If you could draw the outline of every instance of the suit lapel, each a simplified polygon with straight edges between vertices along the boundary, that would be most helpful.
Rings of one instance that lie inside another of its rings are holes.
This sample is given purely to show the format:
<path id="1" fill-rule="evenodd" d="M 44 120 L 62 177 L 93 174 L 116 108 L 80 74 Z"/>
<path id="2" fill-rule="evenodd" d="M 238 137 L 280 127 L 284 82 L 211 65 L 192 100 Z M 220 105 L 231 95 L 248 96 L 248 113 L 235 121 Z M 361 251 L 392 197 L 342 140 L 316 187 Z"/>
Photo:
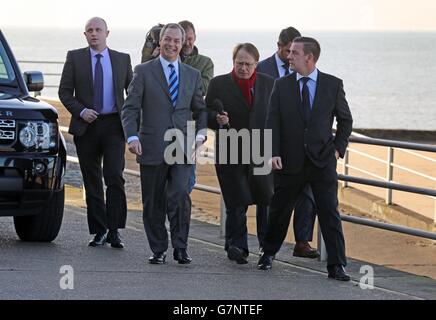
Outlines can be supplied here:
<path id="1" fill-rule="evenodd" d="M 185 65 L 179 60 L 179 68 L 178 83 L 179 81 L 178 97 L 176 103 L 176 109 L 179 105 L 179 102 L 183 99 L 181 99 L 184 95 L 187 90 L 186 86 L 188 85 L 188 81 L 186 81 L 187 73 L 187 69 Z"/>
<path id="2" fill-rule="evenodd" d="M 88 47 L 83 50 L 83 62 L 84 70 L 86 70 L 86 82 L 84 83 L 88 83 L 89 87 L 89 91 L 91 94 L 92 98 L 92 100 L 94 95 L 93 82 L 93 77 L 91 61 L 91 52 L 89 47 Z"/>
<path id="3" fill-rule="evenodd" d="M 323 74 L 319 71 L 318 72 L 318 76 L 316 86 L 316 92 L 315 94 L 311 112 L 311 119 L 313 118 L 314 114 L 319 108 L 319 104 L 320 102 L 318 97 L 321 96 L 325 96 L 324 90 L 326 89 L 325 83 L 324 82 L 324 78 Z"/>
<path id="4" fill-rule="evenodd" d="M 254 90 L 254 100 L 253 105 L 251 111 L 251 113 L 256 112 L 259 107 L 259 103 L 263 103 L 263 101 L 260 101 L 262 97 L 264 90 L 264 82 L 261 81 L 260 82 L 258 78 L 255 83 Z"/>
<path id="5" fill-rule="evenodd" d="M 153 63 L 153 65 L 152 72 L 157 81 L 157 82 L 161 87 L 164 92 L 168 98 L 171 103 L 171 98 L 169 94 L 168 84 L 166 79 L 165 76 L 162 65 L 159 58 L 155 58 L 152 62 L 149 63 Z"/>
<path id="6" fill-rule="evenodd" d="M 113 86 L 116 100 L 117 102 L 117 98 L 116 96 L 119 91 L 118 90 L 117 83 L 118 85 L 118 75 L 121 73 L 117 71 L 122 69 L 120 67 L 120 62 L 118 58 L 118 56 L 113 50 L 109 49 L 109 53 L 111 64 L 112 72 Z"/>
<path id="7" fill-rule="evenodd" d="M 274 55 L 270 57 L 271 61 L 271 65 L 275 76 L 275 78 L 279 78 L 280 76 L 279 71 L 278 73 L 278 68 L 276 59 L 275 58 L 275 53 Z"/>

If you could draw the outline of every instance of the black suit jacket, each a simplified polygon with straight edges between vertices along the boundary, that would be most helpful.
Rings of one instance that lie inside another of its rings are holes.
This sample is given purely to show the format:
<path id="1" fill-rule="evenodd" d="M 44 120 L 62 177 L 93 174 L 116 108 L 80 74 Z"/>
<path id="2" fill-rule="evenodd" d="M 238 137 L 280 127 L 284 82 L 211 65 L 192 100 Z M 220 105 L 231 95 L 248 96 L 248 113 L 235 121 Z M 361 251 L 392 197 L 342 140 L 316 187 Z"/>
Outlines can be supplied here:
<path id="1" fill-rule="evenodd" d="M 84 134 L 89 124 L 80 117 L 81 111 L 85 108 L 93 109 L 93 80 L 90 47 L 83 48 L 69 51 L 64 66 L 58 92 L 60 100 L 67 109 L 72 115 L 68 132 L 76 136 L 80 136 Z M 116 107 L 120 115 L 124 100 L 124 90 L 127 90 L 129 84 L 132 78 L 132 71 L 130 55 L 109 49 L 110 60 L 111 59 Z"/>
<path id="2" fill-rule="evenodd" d="M 352 116 L 344 93 L 342 80 L 319 71 L 317 82 L 316 92 L 312 108 L 310 121 L 306 124 L 304 119 L 299 85 L 296 79 L 296 73 L 281 78 L 276 81 L 271 95 L 269 111 L 267 119 L 267 128 L 272 129 L 273 137 L 273 156 L 281 156 L 283 169 L 278 172 L 294 174 L 302 170 L 306 156 L 319 168 L 325 167 L 335 156 L 336 149 L 342 158 L 348 143 L 348 139 L 352 131 Z M 332 128 L 334 117 L 337 122 L 336 136 L 332 132 Z"/>
<path id="3" fill-rule="evenodd" d="M 272 55 L 272 56 L 266 59 L 259 62 L 256 68 L 257 72 L 260 72 L 268 75 L 274 78 L 275 79 L 280 77 L 276 60 L 275 58 L 275 54 Z"/>
<path id="4" fill-rule="evenodd" d="M 206 102 L 208 110 L 208 127 L 215 130 L 220 129 L 216 120 L 217 112 L 214 105 L 215 99 L 220 99 L 229 117 L 230 128 L 238 130 L 245 129 L 260 129 L 261 133 L 265 127 L 265 123 L 269 99 L 274 82 L 274 79 L 264 74 L 257 74 L 254 90 L 254 102 L 250 111 L 241 90 L 232 77 L 231 73 L 215 77 L 210 82 L 206 98 Z M 225 202 L 227 206 L 243 206 L 251 204 L 269 204 L 273 191 L 272 175 L 253 175 L 253 169 L 255 164 L 243 165 L 240 156 L 242 152 L 241 144 L 239 144 L 239 164 L 217 164 L 216 169 Z M 215 150 L 217 162 L 218 162 L 220 151 L 219 146 L 220 142 L 217 134 L 215 142 Z M 261 134 L 260 145 L 261 154 L 263 155 L 263 136 Z M 229 143 L 227 146 L 227 159 L 229 160 L 230 152 Z"/>

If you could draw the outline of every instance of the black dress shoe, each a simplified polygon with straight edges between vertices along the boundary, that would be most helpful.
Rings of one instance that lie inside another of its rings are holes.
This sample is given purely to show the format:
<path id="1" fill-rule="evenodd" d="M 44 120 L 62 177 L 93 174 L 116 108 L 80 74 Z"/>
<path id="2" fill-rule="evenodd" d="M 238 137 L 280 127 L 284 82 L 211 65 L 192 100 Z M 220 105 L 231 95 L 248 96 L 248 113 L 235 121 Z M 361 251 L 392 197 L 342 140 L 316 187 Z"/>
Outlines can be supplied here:
<path id="1" fill-rule="evenodd" d="M 269 255 L 265 253 L 263 253 L 260 258 L 257 265 L 258 269 L 265 270 L 270 270 L 272 267 L 272 263 L 274 259 L 274 255 Z"/>
<path id="2" fill-rule="evenodd" d="M 95 247 L 99 246 L 103 246 L 106 242 L 106 233 L 97 233 L 91 241 L 89 241 L 89 246 Z"/>
<path id="3" fill-rule="evenodd" d="M 228 258 L 233 261 L 236 261 L 237 264 L 247 264 L 248 262 L 247 257 L 248 255 L 244 250 L 234 246 L 230 246 L 227 251 Z"/>
<path id="4" fill-rule="evenodd" d="M 111 244 L 111 247 L 116 248 L 124 248 L 124 244 L 121 242 L 120 235 L 118 231 L 119 230 L 110 230 L 107 235 L 106 242 Z"/>
<path id="5" fill-rule="evenodd" d="M 162 253 L 154 253 L 153 256 L 150 257 L 148 261 L 149 261 L 150 264 L 165 264 L 166 262 L 166 253 L 164 252 Z"/>
<path id="6" fill-rule="evenodd" d="M 174 248 L 173 256 L 174 260 L 178 261 L 179 264 L 187 264 L 191 263 L 192 259 L 187 252 L 187 250 L 183 248 Z"/>
<path id="7" fill-rule="evenodd" d="M 327 266 L 328 274 L 328 278 L 332 278 L 336 280 L 343 281 L 350 281 L 351 277 L 347 274 L 346 273 L 345 268 L 341 265 L 329 265 L 331 266 Z"/>

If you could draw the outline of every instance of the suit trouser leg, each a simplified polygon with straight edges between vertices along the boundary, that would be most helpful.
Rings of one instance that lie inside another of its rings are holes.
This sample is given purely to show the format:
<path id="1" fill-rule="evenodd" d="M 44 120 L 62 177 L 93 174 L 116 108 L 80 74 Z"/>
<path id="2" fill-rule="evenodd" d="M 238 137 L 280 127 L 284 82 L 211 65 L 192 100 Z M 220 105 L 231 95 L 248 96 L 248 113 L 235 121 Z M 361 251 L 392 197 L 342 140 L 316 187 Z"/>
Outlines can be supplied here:
<path id="1" fill-rule="evenodd" d="M 267 227 L 268 219 L 268 215 L 269 207 L 266 205 L 257 205 L 256 208 L 256 223 L 257 235 L 260 248 L 261 247 L 263 247 L 263 242 L 264 240 Z M 295 217 L 294 220 L 295 222 Z"/>
<path id="2" fill-rule="evenodd" d="M 293 226 L 295 239 L 297 241 L 312 241 L 313 236 L 313 232 L 316 214 L 316 207 L 314 198 L 313 193 L 311 187 L 308 182 L 298 197 L 295 205 L 294 214 L 294 222 Z"/>
<path id="3" fill-rule="evenodd" d="M 157 165 L 140 165 L 141 183 L 143 210 L 143 219 L 144 227 L 150 247 L 153 253 L 160 253 L 165 252 L 168 248 L 168 234 L 165 226 L 166 214 L 165 198 L 166 194 L 165 190 L 168 170 L 169 170 L 169 166 L 164 163 Z"/>
<path id="4" fill-rule="evenodd" d="M 103 175 L 106 186 L 106 208 L 108 227 L 111 231 L 120 228 L 125 228 L 127 213 L 127 207 L 126 196 L 124 187 L 125 181 L 123 177 L 123 172 L 125 164 L 125 144 L 123 131 L 120 120 L 117 117 L 104 120 L 106 131 L 102 138 L 102 146 L 104 155 L 103 160 Z"/>
<path id="5" fill-rule="evenodd" d="M 278 252 L 286 236 L 292 213 L 294 207 L 298 196 L 301 192 L 306 182 L 304 175 L 304 171 L 300 173 L 291 175 L 279 174 L 276 173 L 274 177 L 274 194 L 269 209 L 267 228 L 263 247 L 265 254 L 273 255 Z"/>
<path id="6" fill-rule="evenodd" d="M 167 195 L 166 199 L 167 203 L 167 212 L 170 225 L 171 236 L 171 240 L 173 248 L 178 248 L 183 249 L 187 248 L 191 213 L 191 202 L 189 192 L 189 179 L 192 172 L 192 165 L 188 164 L 176 164 L 170 166 L 168 174 L 167 191 Z"/>
<path id="7" fill-rule="evenodd" d="M 229 246 L 234 246 L 244 250 L 248 255 L 247 224 L 247 218 L 246 214 L 247 212 L 248 206 L 236 206 L 227 208 L 226 213 L 225 238 L 225 250 L 227 250 Z"/>
<path id="8" fill-rule="evenodd" d="M 85 189 L 86 193 L 87 215 L 88 225 L 90 234 L 103 233 L 107 231 L 107 218 L 103 187 L 101 162 L 103 155 L 100 142 L 98 129 L 96 123 L 90 124 L 83 136 L 75 136 L 74 140 L 79 161 Z"/>
<path id="9" fill-rule="evenodd" d="M 317 168 L 314 166 L 310 166 L 310 182 L 318 208 L 318 217 L 323 237 L 325 242 L 328 255 L 328 265 L 339 264 L 346 266 L 345 243 L 342 228 L 340 215 L 337 208 L 338 206 L 338 200 L 337 196 L 338 182 L 336 168 L 336 162 L 335 160 L 322 169 Z"/>

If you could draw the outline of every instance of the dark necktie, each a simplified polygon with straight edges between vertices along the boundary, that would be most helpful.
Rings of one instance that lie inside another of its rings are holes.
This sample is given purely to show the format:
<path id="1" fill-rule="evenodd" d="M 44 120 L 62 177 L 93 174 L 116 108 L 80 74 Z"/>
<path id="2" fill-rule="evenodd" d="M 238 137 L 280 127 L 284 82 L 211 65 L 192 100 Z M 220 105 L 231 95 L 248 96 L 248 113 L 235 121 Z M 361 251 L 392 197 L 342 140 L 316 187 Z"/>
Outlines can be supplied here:
<path id="1" fill-rule="evenodd" d="M 169 92 L 173 106 L 174 108 L 176 105 L 178 94 L 178 92 L 179 84 L 176 72 L 175 67 L 173 64 L 169 64 L 170 71 L 169 82 Z"/>
<path id="2" fill-rule="evenodd" d="M 285 63 L 281 66 L 285 69 L 285 74 L 284 74 L 285 76 L 290 74 L 289 69 L 289 64 Z"/>
<path id="3" fill-rule="evenodd" d="M 303 112 L 306 124 L 307 124 L 310 119 L 311 111 L 309 89 L 306 83 L 311 79 L 307 77 L 304 77 L 299 80 L 303 83 L 301 95 L 302 97 L 302 104 Z"/>
<path id="4" fill-rule="evenodd" d="M 94 56 L 98 59 L 95 65 L 94 84 L 94 109 L 100 114 L 103 108 L 103 70 L 102 65 L 100 60 L 102 57 L 101 53 Z"/>

